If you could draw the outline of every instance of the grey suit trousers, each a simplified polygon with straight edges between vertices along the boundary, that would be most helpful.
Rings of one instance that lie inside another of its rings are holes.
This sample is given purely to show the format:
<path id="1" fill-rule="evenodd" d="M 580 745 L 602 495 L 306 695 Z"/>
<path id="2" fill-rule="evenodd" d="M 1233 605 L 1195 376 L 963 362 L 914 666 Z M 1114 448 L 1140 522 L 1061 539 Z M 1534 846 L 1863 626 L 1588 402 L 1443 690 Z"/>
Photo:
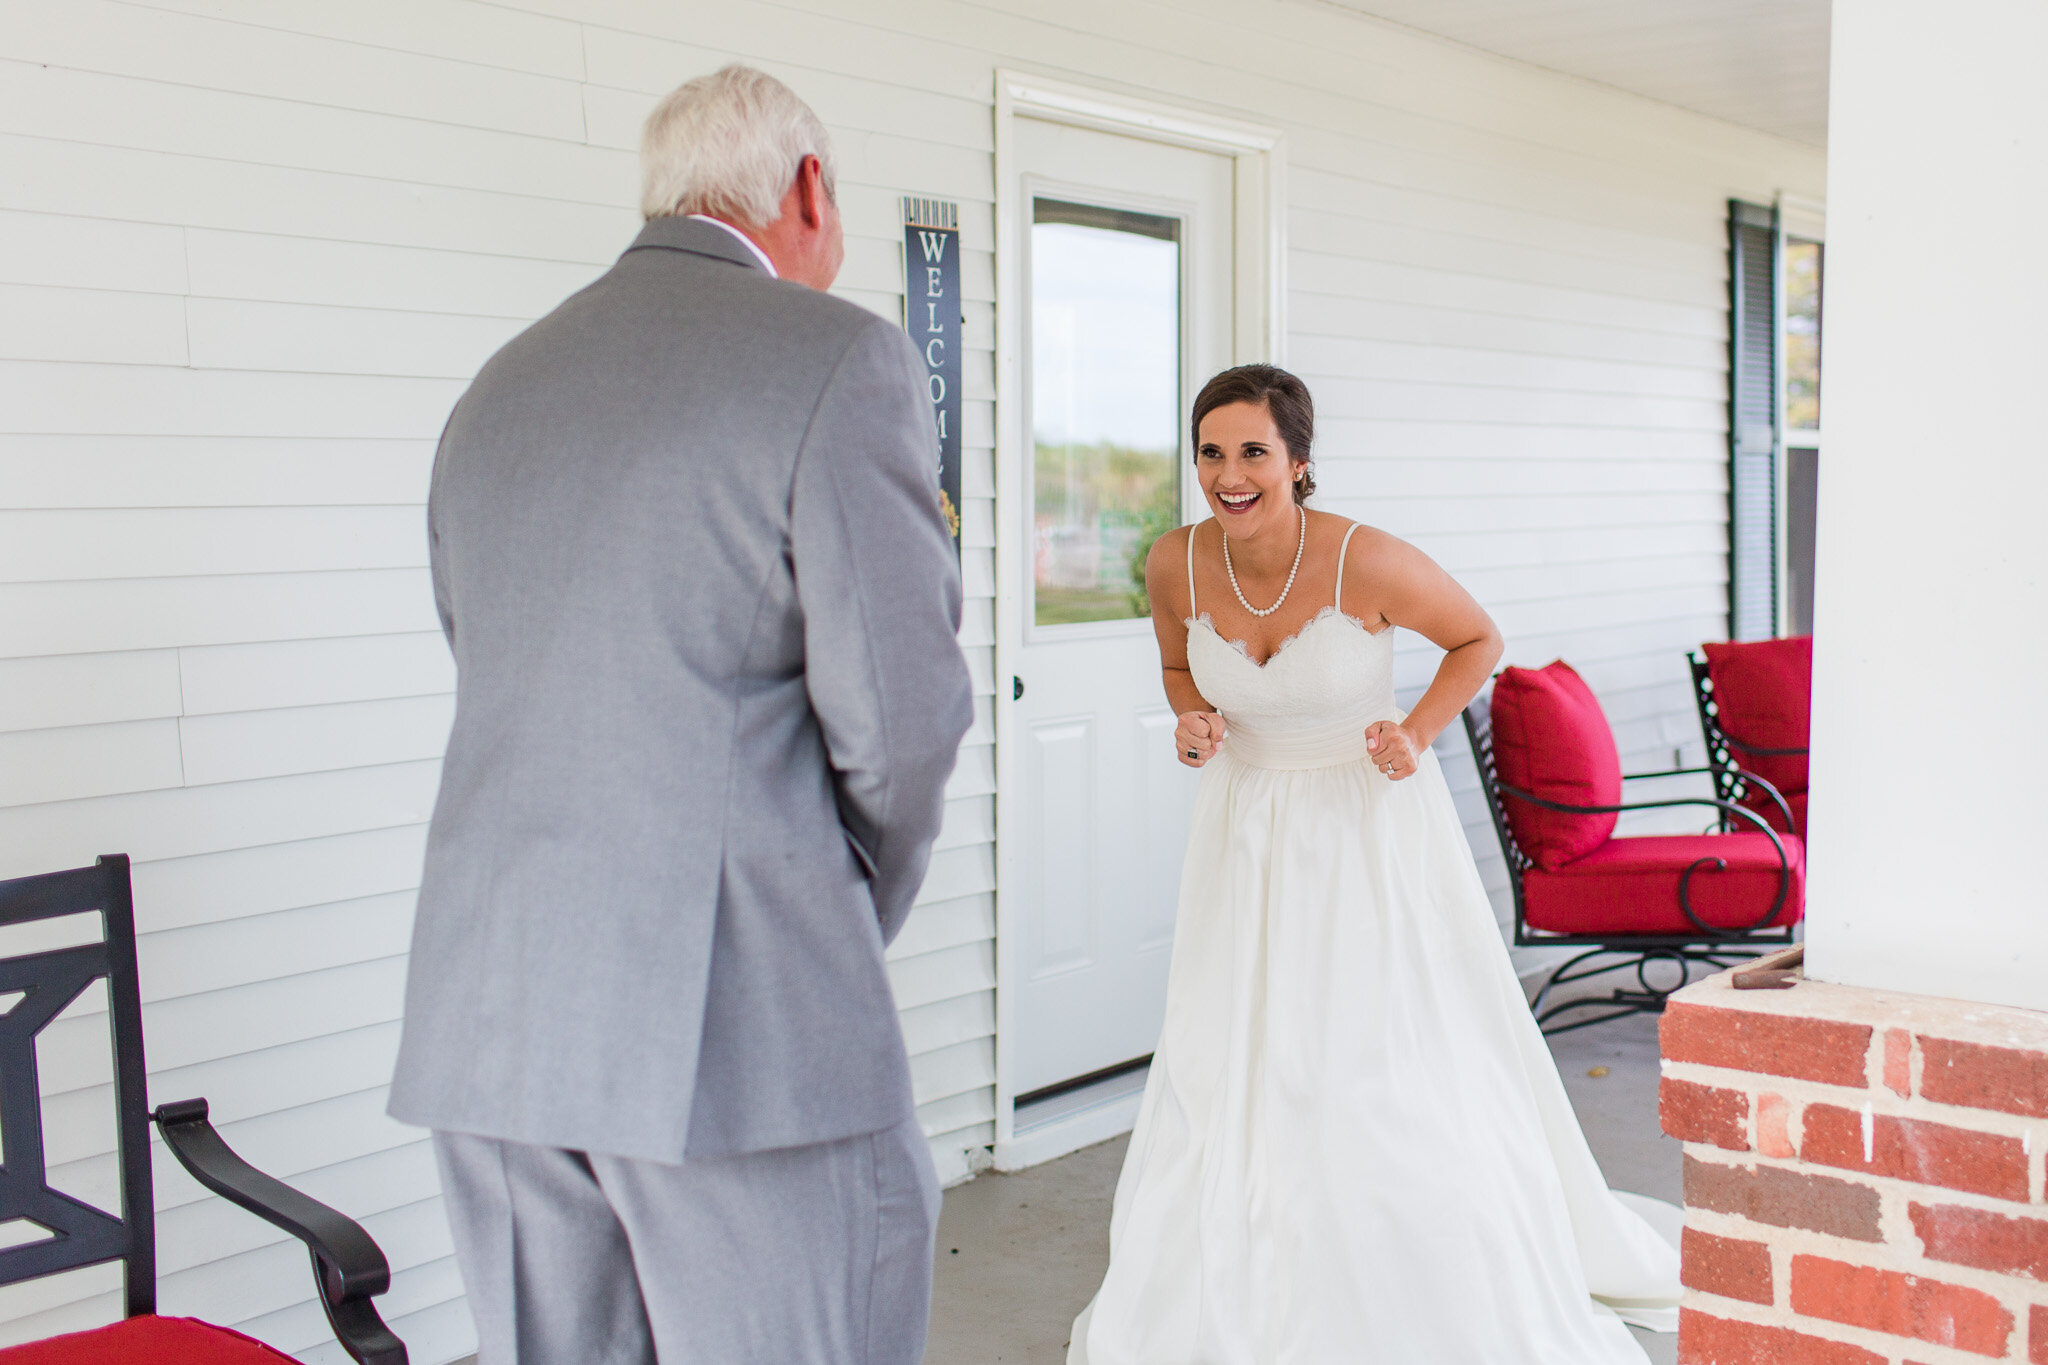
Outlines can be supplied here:
<path id="1" fill-rule="evenodd" d="M 926 1141 L 914 1119 L 880 1132 L 818 1144 L 665 1164 L 437 1131 L 434 1142 L 457 1258 L 479 1332 L 480 1365 L 920 1365 L 930 1305 L 933 1244 L 940 1196 Z"/>

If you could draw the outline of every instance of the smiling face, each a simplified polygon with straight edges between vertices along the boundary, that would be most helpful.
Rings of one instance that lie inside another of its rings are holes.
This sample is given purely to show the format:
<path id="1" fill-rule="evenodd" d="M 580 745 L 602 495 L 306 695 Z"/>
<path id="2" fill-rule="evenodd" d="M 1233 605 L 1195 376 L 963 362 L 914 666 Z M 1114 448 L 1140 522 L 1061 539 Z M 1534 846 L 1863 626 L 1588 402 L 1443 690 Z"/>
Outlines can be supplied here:
<path id="1" fill-rule="evenodd" d="M 1293 537 L 1296 527 L 1294 480 L 1306 461 L 1293 459 L 1266 404 L 1242 402 L 1221 405 L 1201 418 L 1196 459 L 1197 479 L 1211 508 L 1227 535 L 1248 540 L 1269 529 Z"/>

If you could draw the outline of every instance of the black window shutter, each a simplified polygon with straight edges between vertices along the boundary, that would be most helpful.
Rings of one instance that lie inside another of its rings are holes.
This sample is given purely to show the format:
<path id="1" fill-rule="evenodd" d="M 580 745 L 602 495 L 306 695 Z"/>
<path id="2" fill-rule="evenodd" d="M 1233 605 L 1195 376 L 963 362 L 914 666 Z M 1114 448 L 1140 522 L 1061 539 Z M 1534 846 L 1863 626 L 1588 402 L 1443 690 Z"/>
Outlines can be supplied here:
<path id="1" fill-rule="evenodd" d="M 1738 641 L 1771 637 L 1777 631 L 1777 494 L 1776 217 L 1774 208 L 1732 200 L 1729 205 L 1730 283 L 1729 414 L 1730 474 L 1729 539 L 1729 635 Z"/>

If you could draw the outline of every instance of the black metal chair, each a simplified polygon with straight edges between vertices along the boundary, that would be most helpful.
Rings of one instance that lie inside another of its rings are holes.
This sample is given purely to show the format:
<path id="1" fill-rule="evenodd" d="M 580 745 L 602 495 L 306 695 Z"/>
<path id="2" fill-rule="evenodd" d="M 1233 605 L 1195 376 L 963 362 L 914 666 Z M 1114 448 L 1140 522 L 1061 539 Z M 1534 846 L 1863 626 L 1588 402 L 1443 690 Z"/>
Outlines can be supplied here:
<path id="1" fill-rule="evenodd" d="M 1765 815 L 1781 814 L 1786 831 L 1804 837 L 1803 806 L 1797 810 L 1782 790 L 1745 765 L 1744 759 L 1803 758 L 1809 754 L 1806 747 L 1766 747 L 1745 743 L 1730 736 L 1722 725 L 1721 704 L 1716 697 L 1708 660 L 1696 651 L 1688 659 L 1710 772 L 1717 798 L 1756 810 Z M 1721 828 L 1729 829 L 1728 817 L 1724 815 Z"/>
<path id="2" fill-rule="evenodd" d="M 149 1133 L 153 1121 L 172 1154 L 200 1184 L 306 1243 L 325 1314 L 343 1348 L 360 1365 L 407 1365 L 406 1348 L 385 1326 L 372 1301 L 390 1285 L 388 1262 L 370 1235 L 357 1222 L 254 1169 L 234 1153 L 211 1126 L 205 1099 L 190 1099 L 148 1108 L 129 860 L 110 854 L 89 867 L 0 882 L 0 927 L 92 913 L 101 916 L 101 941 L 0 959 L 0 997 L 19 996 L 0 1018 L 0 1132 L 5 1158 L 0 1170 L 0 1221 L 26 1219 L 49 1236 L 0 1251 L 0 1285 L 118 1260 L 123 1266 L 127 1321 L 100 1332 L 120 1332 L 120 1357 L 139 1362 L 174 1359 L 245 1360 L 253 1343 L 223 1329 L 156 1317 L 154 1212 Z M 119 1217 L 52 1188 L 48 1182 L 36 1056 L 36 1036 L 98 979 L 107 982 L 121 1185 Z M 18 1352 L 53 1361 L 71 1353 L 60 1348 L 74 1341 L 86 1355 L 97 1332 L 0 1351 L 0 1362 Z M 158 1350 L 151 1345 L 152 1324 L 178 1324 L 180 1350 Z M 221 1351 L 193 1356 L 192 1332 L 220 1333 Z"/>
<path id="3" fill-rule="evenodd" d="M 1481 692 L 1462 717 L 1493 825 L 1507 865 L 1514 906 L 1513 944 L 1518 947 L 1558 947 L 1582 949 L 1552 971 L 1530 1004 L 1545 1034 L 1562 1033 L 1635 1013 L 1661 1013 L 1668 997 L 1688 984 L 1695 966 L 1719 971 L 1794 942 L 1794 924 L 1770 927 L 1779 918 L 1797 878 L 1785 846 L 1755 813 L 1724 798 L 1678 797 L 1601 806 L 1577 806 L 1550 801 L 1502 783 L 1494 760 L 1490 692 Z M 1544 874 L 1517 843 L 1504 803 L 1513 798 L 1547 810 L 1587 814 L 1692 806 L 1712 807 L 1725 828 L 1731 821 L 1752 824 L 1775 846 L 1779 870 L 1777 894 L 1762 915 L 1747 925 L 1716 926 L 1695 910 L 1689 892 L 1696 874 L 1726 871 L 1726 861 L 1702 855 L 1677 869 L 1676 906 L 1687 932 L 1562 932 L 1534 927 L 1529 922 L 1527 883 L 1531 873 Z M 1633 968 L 1636 987 L 1546 1004 L 1556 988 Z M 1623 775 L 1623 781 L 1704 774 L 1707 768 L 1683 768 L 1662 772 Z M 1654 962 L 1675 966 L 1678 979 L 1662 985 L 1650 976 Z M 1588 1008 L 1600 1012 L 1561 1024 L 1552 1021 Z"/>

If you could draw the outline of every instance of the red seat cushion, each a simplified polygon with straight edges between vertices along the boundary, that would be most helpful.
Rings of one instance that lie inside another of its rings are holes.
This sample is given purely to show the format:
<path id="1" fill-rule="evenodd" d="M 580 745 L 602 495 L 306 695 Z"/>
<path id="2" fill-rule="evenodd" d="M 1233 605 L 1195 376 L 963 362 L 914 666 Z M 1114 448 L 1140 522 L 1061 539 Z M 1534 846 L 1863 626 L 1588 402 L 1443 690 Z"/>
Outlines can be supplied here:
<path id="1" fill-rule="evenodd" d="M 1746 642 L 1708 643 L 1703 645 L 1721 729 L 1732 739 L 1763 748 L 1805 748 L 1809 745 L 1812 656 L 1811 636 Z M 1808 789 L 1808 756 L 1756 756 L 1736 750 L 1737 764 L 1763 777 L 1789 798 Z"/>
<path id="2" fill-rule="evenodd" d="M 1704 867 L 1691 878 L 1687 893 L 1696 913 L 1715 928 L 1746 929 L 1765 913 L 1778 891 L 1780 862 L 1768 835 L 1739 833 L 1619 838 L 1557 870 L 1530 869 L 1524 877 L 1526 923 L 1546 932 L 1613 935 L 1650 934 L 1697 935 L 1699 930 L 1679 907 L 1678 888 L 1683 872 L 1701 857 L 1725 859 L 1726 871 Z M 1792 877 L 1783 906 L 1765 928 L 1796 924 L 1803 915 L 1803 843 L 1794 836 L 1781 836 Z"/>
<path id="3" fill-rule="evenodd" d="M 97 1329 L 61 1336 L 0 1350 L 0 1365 L 278 1365 L 293 1365 L 292 1358 L 237 1332 L 188 1318 L 139 1316 Z"/>
<path id="4" fill-rule="evenodd" d="M 1621 766 L 1612 733 L 1599 702 L 1576 671 L 1560 660 L 1537 670 L 1507 667 L 1495 682 L 1491 706 L 1493 755 L 1500 782 L 1549 800 L 1572 805 L 1617 805 L 1621 799 Z M 1614 813 L 1590 815 L 1549 811 L 1504 793 L 1502 802 L 1516 843 L 1541 868 L 1556 869 L 1596 849 L 1610 838 L 1618 820 Z"/>

